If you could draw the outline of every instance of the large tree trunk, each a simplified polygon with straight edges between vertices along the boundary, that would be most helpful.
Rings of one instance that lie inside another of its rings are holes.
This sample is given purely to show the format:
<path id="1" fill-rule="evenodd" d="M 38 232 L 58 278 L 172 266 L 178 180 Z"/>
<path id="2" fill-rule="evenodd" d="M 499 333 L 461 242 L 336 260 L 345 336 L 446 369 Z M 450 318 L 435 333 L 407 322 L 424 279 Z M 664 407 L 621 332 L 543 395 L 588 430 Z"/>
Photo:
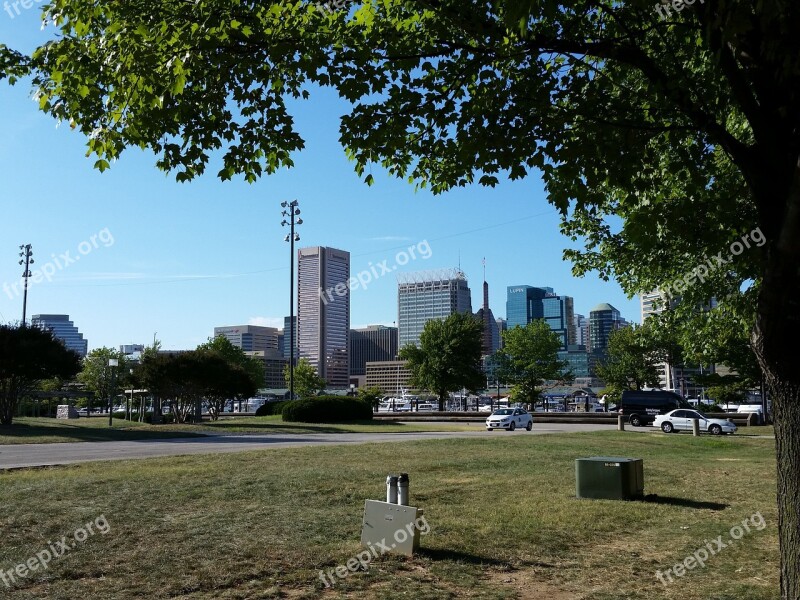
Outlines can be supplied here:
<path id="1" fill-rule="evenodd" d="M 796 164 L 787 202 L 777 211 L 778 215 L 765 215 L 764 207 L 775 206 L 765 202 L 761 204 L 762 216 L 777 216 L 777 219 L 766 219 L 768 244 L 753 337 L 753 347 L 763 372 L 772 401 L 776 442 L 777 474 L 778 525 L 780 552 L 780 576 L 781 598 L 785 600 L 800 600 L 800 348 L 797 343 L 800 338 L 800 164 Z M 777 193 L 773 198 L 785 197 Z"/>

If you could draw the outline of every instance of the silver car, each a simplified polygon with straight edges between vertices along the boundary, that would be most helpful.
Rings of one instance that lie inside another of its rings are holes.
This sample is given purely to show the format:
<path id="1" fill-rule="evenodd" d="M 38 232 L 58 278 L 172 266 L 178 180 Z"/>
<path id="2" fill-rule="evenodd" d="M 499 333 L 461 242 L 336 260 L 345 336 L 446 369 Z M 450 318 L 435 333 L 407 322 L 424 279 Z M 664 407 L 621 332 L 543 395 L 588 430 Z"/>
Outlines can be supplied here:
<path id="1" fill-rule="evenodd" d="M 736 424 L 723 419 L 710 419 L 697 411 L 686 409 L 676 409 L 665 414 L 656 416 L 652 426 L 659 427 L 666 433 L 677 432 L 685 430 L 692 431 L 692 423 L 694 419 L 698 419 L 700 431 L 704 431 L 716 435 L 727 433 L 734 434 L 737 430 Z"/>
<path id="2" fill-rule="evenodd" d="M 524 427 L 527 431 L 531 431 L 533 422 L 532 415 L 522 408 L 506 408 L 497 410 L 486 419 L 486 428 L 489 432 L 496 428 L 506 429 L 512 431 L 519 427 Z"/>

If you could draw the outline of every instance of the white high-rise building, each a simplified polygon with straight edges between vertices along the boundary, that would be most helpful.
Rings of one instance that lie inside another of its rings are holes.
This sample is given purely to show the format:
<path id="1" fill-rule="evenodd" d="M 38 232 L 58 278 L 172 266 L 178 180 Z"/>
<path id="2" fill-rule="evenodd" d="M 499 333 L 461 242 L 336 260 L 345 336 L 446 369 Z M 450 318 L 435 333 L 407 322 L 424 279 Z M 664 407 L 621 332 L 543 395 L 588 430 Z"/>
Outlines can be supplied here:
<path id="1" fill-rule="evenodd" d="M 299 358 L 306 358 L 317 370 L 319 376 L 326 380 L 331 388 L 348 388 L 349 378 L 350 288 L 348 284 L 350 277 L 350 257 L 349 252 L 327 247 L 307 247 L 298 250 L 297 339 Z"/>
<path id="2" fill-rule="evenodd" d="M 471 294 L 465 274 L 459 269 L 442 269 L 444 270 L 420 272 L 398 275 L 398 347 L 401 349 L 408 344 L 419 345 L 420 336 L 426 323 L 434 318 L 442 320 L 454 313 L 472 313 Z"/>

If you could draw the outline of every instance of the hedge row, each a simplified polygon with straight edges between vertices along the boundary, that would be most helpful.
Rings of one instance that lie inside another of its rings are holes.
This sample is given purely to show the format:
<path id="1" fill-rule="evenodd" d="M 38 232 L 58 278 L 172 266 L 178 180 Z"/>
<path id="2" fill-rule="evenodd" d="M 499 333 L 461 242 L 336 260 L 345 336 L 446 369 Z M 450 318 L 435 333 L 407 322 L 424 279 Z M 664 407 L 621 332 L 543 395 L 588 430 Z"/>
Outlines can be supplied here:
<path id="1" fill-rule="evenodd" d="M 275 401 L 273 402 L 267 402 L 261 406 L 256 410 L 256 416 L 261 416 L 278 415 L 282 414 L 282 410 L 290 401 Z"/>
<path id="2" fill-rule="evenodd" d="M 289 402 L 286 403 L 282 410 L 282 420 L 289 422 L 320 423 L 335 423 L 340 422 L 373 420 L 373 410 L 370 404 L 356 398 L 337 396 L 320 396 L 314 398 Z"/>

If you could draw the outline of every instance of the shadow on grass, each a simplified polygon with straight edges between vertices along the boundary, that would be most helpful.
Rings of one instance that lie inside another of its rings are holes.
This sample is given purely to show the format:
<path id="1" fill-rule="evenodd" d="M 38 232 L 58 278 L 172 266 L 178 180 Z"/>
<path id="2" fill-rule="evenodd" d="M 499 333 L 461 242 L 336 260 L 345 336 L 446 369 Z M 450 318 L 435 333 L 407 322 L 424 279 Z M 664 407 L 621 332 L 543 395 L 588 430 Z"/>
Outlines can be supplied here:
<path id="1" fill-rule="evenodd" d="M 730 506 L 727 504 L 715 502 L 693 500 L 685 498 L 681 498 L 665 496 L 659 496 L 655 494 L 649 494 L 644 497 L 642 501 L 649 503 L 662 504 L 674 506 L 679 506 L 688 508 L 712 510 L 718 511 L 723 510 Z"/>
<path id="2" fill-rule="evenodd" d="M 203 437 L 202 435 L 190 432 L 160 431 L 112 428 L 95 428 L 78 425 L 62 424 L 55 426 L 41 426 L 20 423 L 7 426 L 0 426 L 0 444 L 4 443 L 1 438 L 27 439 L 44 438 L 63 438 L 76 441 L 110 441 L 141 440 L 188 437 Z"/>
<path id="3" fill-rule="evenodd" d="M 414 555 L 423 558 L 428 558 L 435 561 L 441 561 L 446 560 L 474 565 L 488 565 L 505 568 L 511 570 L 512 566 L 506 561 L 502 561 L 492 557 L 478 555 L 461 552 L 456 550 L 420 548 L 417 552 L 416 550 Z"/>
<path id="4" fill-rule="evenodd" d="M 299 430 L 306 432 L 331 433 L 360 433 L 356 430 L 347 430 L 348 426 L 369 426 L 377 429 L 383 427 L 405 427 L 406 425 L 394 422 L 387 423 L 378 421 L 356 421 L 331 424 L 299 423 L 275 422 L 257 423 L 238 422 L 232 423 L 220 422 L 203 423 L 209 427 L 222 432 L 226 431 L 247 430 L 252 431 L 256 430 L 273 431 L 277 432 Z"/>

